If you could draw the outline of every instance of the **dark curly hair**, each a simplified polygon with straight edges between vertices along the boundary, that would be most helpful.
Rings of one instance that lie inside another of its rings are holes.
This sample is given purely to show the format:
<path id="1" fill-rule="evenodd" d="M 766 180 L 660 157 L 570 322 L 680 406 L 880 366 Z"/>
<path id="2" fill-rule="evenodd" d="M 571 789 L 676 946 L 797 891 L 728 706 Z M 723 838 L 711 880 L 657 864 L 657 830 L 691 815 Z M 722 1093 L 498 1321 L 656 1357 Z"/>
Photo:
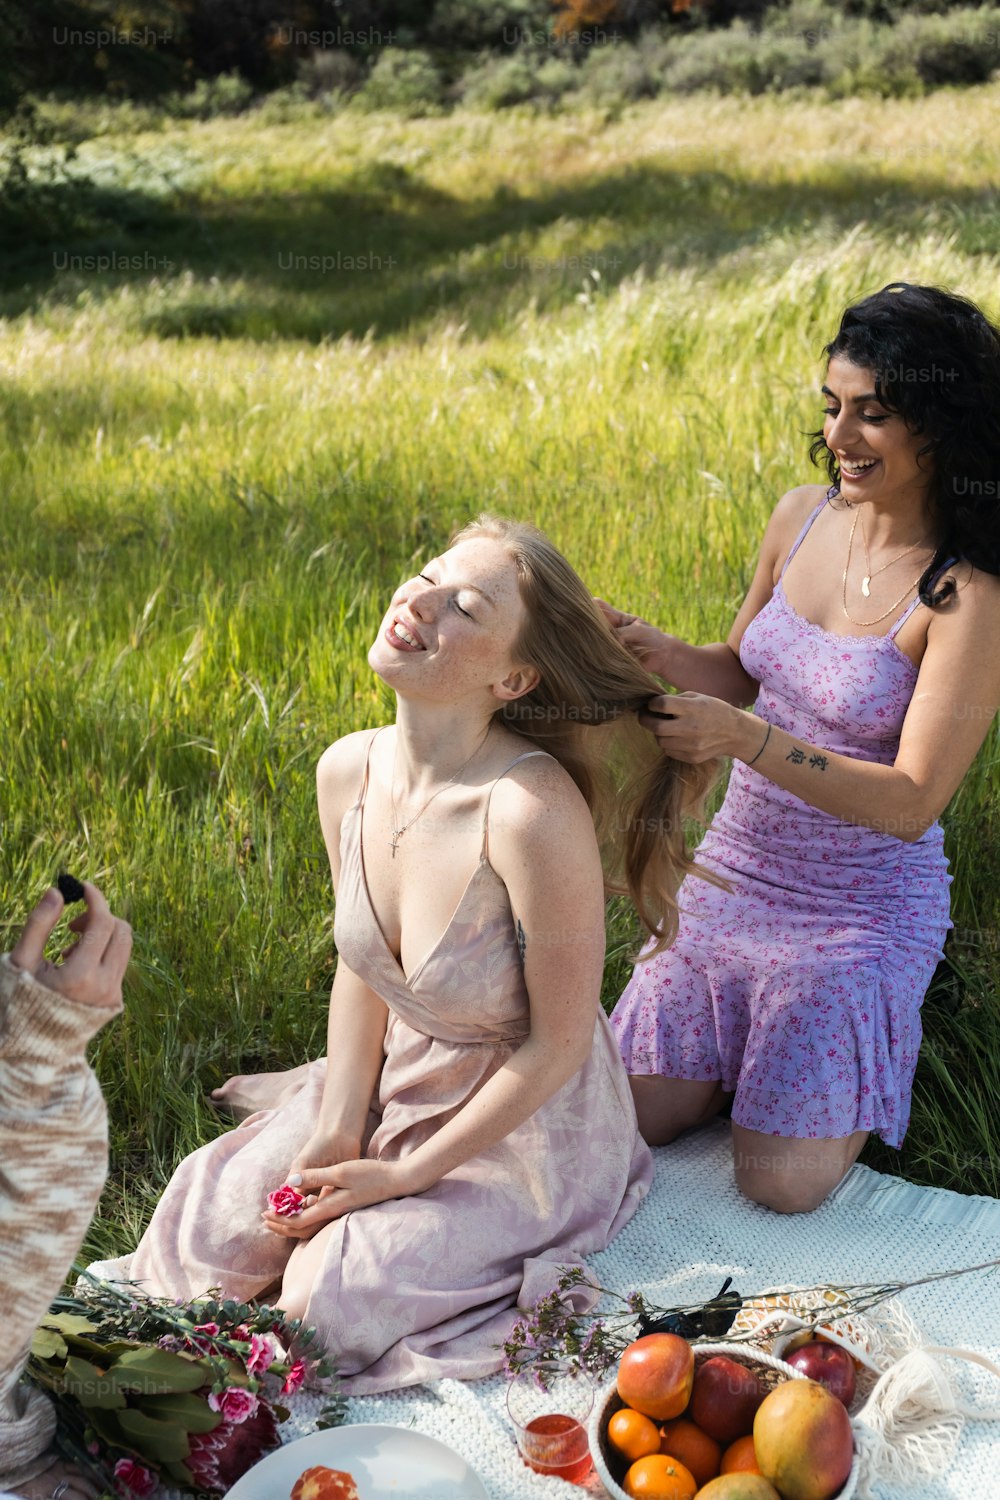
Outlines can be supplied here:
<path id="1" fill-rule="evenodd" d="M 1000 331 L 970 299 L 930 286 L 894 281 L 846 310 L 835 338 L 823 348 L 828 360 L 838 356 L 875 373 L 875 393 L 887 410 L 900 414 L 911 431 L 927 437 L 917 456 L 932 455 L 928 498 L 939 544 L 919 583 L 919 598 L 927 606 L 940 605 L 956 591 L 953 578 L 932 589 L 932 581 L 950 558 L 963 559 L 987 573 L 1000 574 Z M 820 430 L 812 434 L 809 455 L 814 464 L 824 461 L 832 485 L 839 491 L 839 467 Z"/>

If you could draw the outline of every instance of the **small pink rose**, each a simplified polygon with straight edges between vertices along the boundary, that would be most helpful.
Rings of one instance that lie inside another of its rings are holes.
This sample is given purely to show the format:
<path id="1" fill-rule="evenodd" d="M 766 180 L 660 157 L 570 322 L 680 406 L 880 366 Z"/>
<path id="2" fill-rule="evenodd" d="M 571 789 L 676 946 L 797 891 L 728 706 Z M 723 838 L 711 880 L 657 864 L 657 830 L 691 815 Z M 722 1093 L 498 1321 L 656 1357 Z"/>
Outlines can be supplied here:
<path id="1" fill-rule="evenodd" d="M 294 1188 L 287 1184 L 268 1194 L 267 1202 L 273 1213 L 280 1217 L 290 1217 L 295 1216 L 301 1212 L 305 1204 L 305 1197 Z"/>
<path id="2" fill-rule="evenodd" d="M 254 1333 L 250 1337 L 250 1349 L 246 1357 L 246 1367 L 249 1374 L 254 1375 L 265 1375 L 275 1358 L 275 1351 L 271 1340 L 262 1335 Z"/>
<path id="3" fill-rule="evenodd" d="M 146 1497 L 154 1494 L 158 1486 L 157 1476 L 131 1458 L 122 1458 L 117 1461 L 113 1471 L 119 1493 L 124 1496 Z"/>
<path id="4" fill-rule="evenodd" d="M 304 1360 L 300 1359 L 295 1362 L 289 1370 L 282 1388 L 282 1395 L 293 1395 L 299 1390 L 303 1383 L 306 1371 L 306 1365 Z"/>
<path id="5" fill-rule="evenodd" d="M 210 1392 L 207 1405 L 214 1411 L 221 1413 L 225 1421 L 233 1425 L 241 1424 L 254 1415 L 259 1404 L 257 1396 L 250 1391 L 237 1387 L 229 1387 L 220 1393 Z"/>

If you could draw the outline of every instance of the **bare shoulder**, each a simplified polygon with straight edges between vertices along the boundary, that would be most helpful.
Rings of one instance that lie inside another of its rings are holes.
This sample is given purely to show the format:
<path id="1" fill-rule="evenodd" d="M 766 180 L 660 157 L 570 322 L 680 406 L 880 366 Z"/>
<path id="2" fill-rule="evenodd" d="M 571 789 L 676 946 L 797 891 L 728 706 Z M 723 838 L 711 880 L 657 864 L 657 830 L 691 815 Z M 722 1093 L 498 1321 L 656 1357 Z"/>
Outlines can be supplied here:
<path id="1" fill-rule="evenodd" d="M 359 789 L 369 747 L 378 730 L 367 729 L 350 733 L 333 742 L 320 756 L 316 769 L 317 793 L 321 802 L 328 802 L 334 805 L 340 804 L 347 795 L 351 801 Z"/>
<path id="2" fill-rule="evenodd" d="M 784 560 L 809 516 L 826 494 L 828 486 L 821 484 L 805 484 L 794 487 L 782 495 L 775 505 L 768 522 L 761 548 L 762 558 L 773 564 Z"/>
<path id="3" fill-rule="evenodd" d="M 597 844 L 592 817 L 584 797 L 567 771 L 555 758 L 547 754 L 535 754 L 520 762 L 498 780 L 493 789 L 489 814 L 490 858 L 495 868 L 502 874 L 501 866 L 510 859 L 534 858 L 541 850 L 557 854 L 559 858 L 597 858 Z"/>
<path id="4" fill-rule="evenodd" d="M 769 529 L 773 526 L 782 532 L 793 531 L 792 540 L 807 518 L 825 496 L 829 488 L 827 484 L 812 483 L 796 486 L 784 493 L 776 503 L 769 522 Z"/>
<path id="5" fill-rule="evenodd" d="M 979 665 L 996 656 L 993 647 L 1000 624 L 1000 577 L 977 568 L 962 560 L 941 576 L 954 578 L 956 591 L 948 601 L 930 611 L 928 626 L 928 645 L 937 640 L 961 639 L 964 643 L 978 638 L 984 651 Z"/>

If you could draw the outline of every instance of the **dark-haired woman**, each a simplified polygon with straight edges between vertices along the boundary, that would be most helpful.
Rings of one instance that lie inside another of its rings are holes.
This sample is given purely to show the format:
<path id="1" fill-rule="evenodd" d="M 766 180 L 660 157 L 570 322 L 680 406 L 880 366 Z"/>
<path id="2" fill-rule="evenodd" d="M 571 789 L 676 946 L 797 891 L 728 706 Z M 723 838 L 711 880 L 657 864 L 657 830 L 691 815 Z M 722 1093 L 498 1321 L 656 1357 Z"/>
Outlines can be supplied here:
<path id="1" fill-rule="evenodd" d="M 731 890 L 688 879 L 680 891 L 681 929 L 669 951 L 642 956 L 612 1018 L 647 1141 L 660 1145 L 715 1114 L 731 1097 L 736 1178 L 746 1195 L 781 1212 L 805 1211 L 819 1204 L 852 1165 L 871 1131 L 896 1148 L 905 1134 L 921 1033 L 920 1008 L 950 925 L 948 872 L 938 820 L 976 756 L 1000 699 L 1000 333 L 972 303 L 940 290 L 894 283 L 849 309 L 826 351 L 825 420 L 810 456 L 825 455 L 831 486 L 803 485 L 782 496 L 765 531 L 756 573 L 726 643 L 692 647 L 630 615 L 606 608 L 621 640 L 678 692 L 654 705 L 675 717 L 645 720 L 669 756 L 691 762 L 726 754 L 735 760 L 724 803 L 696 854 L 700 864 L 726 878 Z"/>

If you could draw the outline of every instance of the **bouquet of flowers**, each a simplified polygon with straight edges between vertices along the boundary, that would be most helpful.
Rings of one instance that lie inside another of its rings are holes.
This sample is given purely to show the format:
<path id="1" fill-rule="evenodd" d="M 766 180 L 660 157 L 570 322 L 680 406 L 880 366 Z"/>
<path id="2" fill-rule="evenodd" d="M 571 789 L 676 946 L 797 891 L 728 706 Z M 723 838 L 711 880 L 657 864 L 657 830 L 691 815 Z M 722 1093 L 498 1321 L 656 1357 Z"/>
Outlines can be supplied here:
<path id="1" fill-rule="evenodd" d="M 279 1398 L 293 1395 L 306 1380 L 329 1379 L 331 1370 L 315 1349 L 315 1332 L 273 1308 L 209 1296 L 187 1304 L 146 1296 L 136 1284 L 101 1282 L 81 1271 L 84 1282 L 73 1297 L 59 1297 L 35 1333 L 27 1368 L 28 1378 L 53 1396 L 57 1414 L 57 1441 L 62 1452 L 90 1474 L 103 1492 L 102 1499 L 154 1495 L 161 1486 L 207 1497 L 221 1496 L 266 1453 L 280 1445 L 276 1424 L 289 1416 Z M 337 1396 L 332 1397 L 320 1425 L 333 1425 L 344 1416 Z"/>

